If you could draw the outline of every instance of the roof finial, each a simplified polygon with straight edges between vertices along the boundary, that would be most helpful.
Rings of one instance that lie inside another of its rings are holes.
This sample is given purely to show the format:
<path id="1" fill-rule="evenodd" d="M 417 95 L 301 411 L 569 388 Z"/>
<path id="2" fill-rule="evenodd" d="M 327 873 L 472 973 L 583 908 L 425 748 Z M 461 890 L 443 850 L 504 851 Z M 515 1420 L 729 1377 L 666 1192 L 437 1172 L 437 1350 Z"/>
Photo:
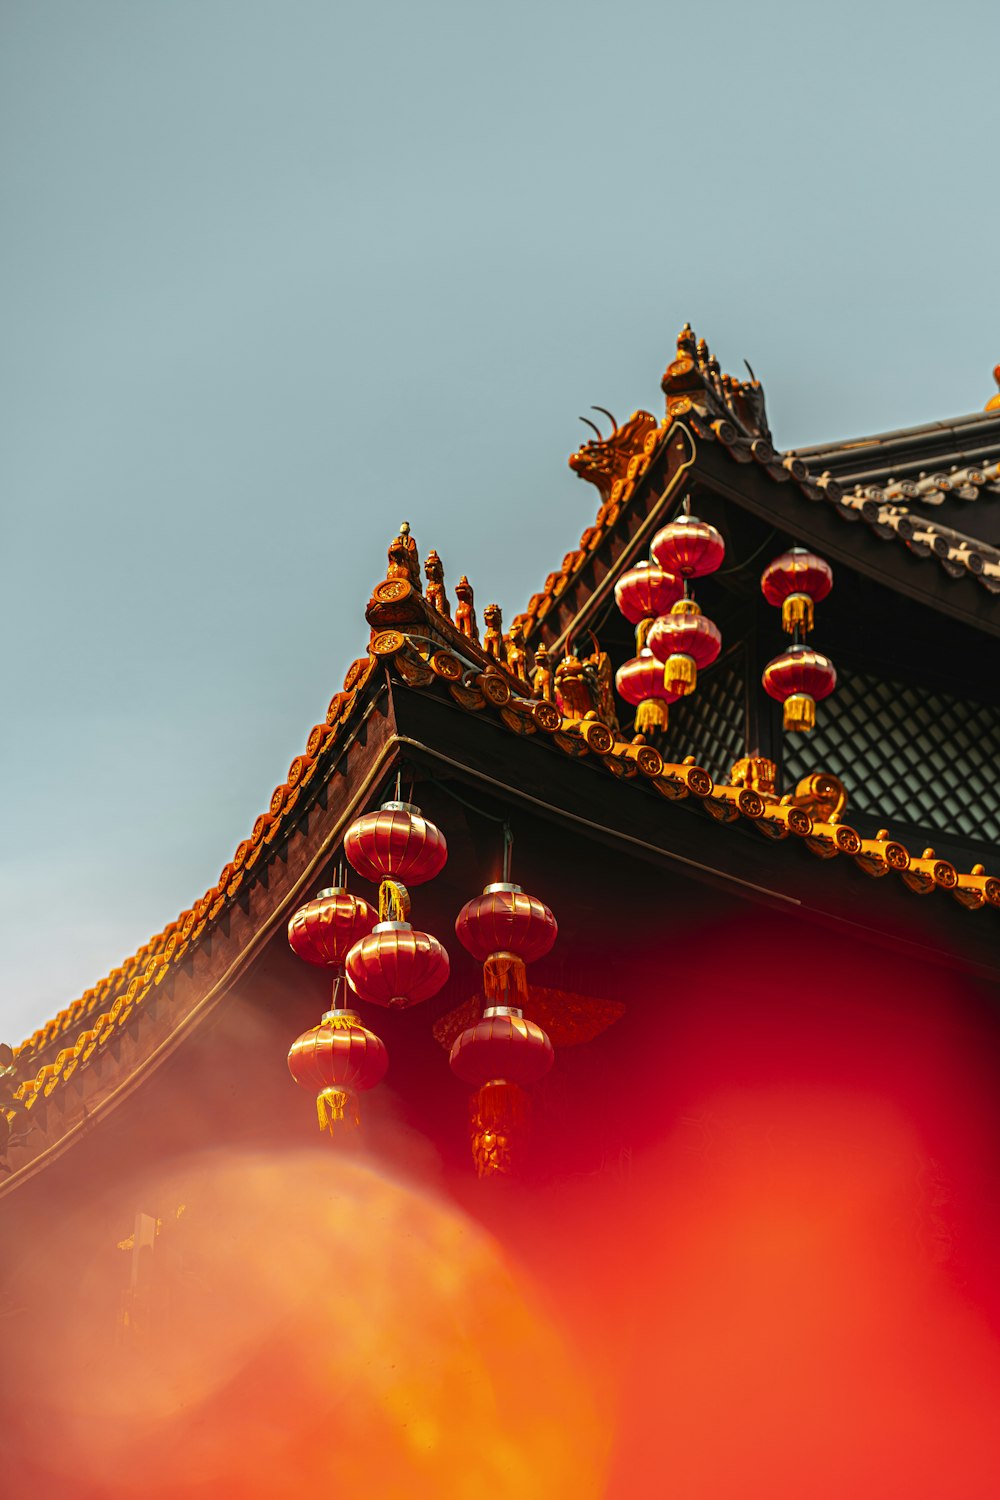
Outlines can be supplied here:
<path id="1" fill-rule="evenodd" d="M 466 575 L 462 575 L 455 587 L 457 601 L 454 622 L 462 634 L 475 641 L 479 642 L 479 636 L 474 604 L 473 590 Z"/>
<path id="2" fill-rule="evenodd" d="M 426 595 L 427 601 L 443 615 L 447 618 L 451 619 L 451 607 L 445 589 L 443 564 L 436 549 L 431 549 L 426 558 L 424 567 L 427 580 Z"/>
<path id="3" fill-rule="evenodd" d="M 399 579 L 410 583 L 417 593 L 422 592 L 418 552 L 415 539 L 411 536 L 409 522 L 402 521 L 398 534 L 393 540 L 388 549 L 389 566 L 387 572 L 387 579 Z"/>
<path id="4" fill-rule="evenodd" d="M 987 403 L 984 409 L 986 411 L 996 411 L 1000 410 L 1000 363 L 994 367 L 993 374 L 998 387 L 998 394 L 992 397 Z"/>

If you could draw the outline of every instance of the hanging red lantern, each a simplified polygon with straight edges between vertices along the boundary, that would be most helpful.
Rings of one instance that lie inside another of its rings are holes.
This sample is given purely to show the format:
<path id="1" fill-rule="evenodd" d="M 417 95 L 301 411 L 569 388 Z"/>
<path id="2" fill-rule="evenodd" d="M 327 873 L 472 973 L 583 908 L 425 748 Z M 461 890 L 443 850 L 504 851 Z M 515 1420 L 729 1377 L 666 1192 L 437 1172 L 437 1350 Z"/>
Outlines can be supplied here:
<path id="1" fill-rule="evenodd" d="M 506 879 L 486 887 L 482 895 L 467 902 L 456 919 L 456 934 L 465 948 L 483 964 L 483 981 L 487 1004 L 481 1020 L 461 1033 L 451 1049 L 450 1064 L 457 1077 L 476 1086 L 470 1109 L 473 1155 L 480 1177 L 514 1170 L 516 1142 L 528 1117 L 529 1102 L 524 1087 L 541 1079 L 551 1068 L 554 1055 L 548 1036 L 535 1023 L 525 1020 L 521 1007 L 528 999 L 525 965 L 551 951 L 559 930 L 550 908 Z M 505 837 L 505 876 L 512 842 L 508 828 Z"/>
<path id="2" fill-rule="evenodd" d="M 769 695 L 784 705 L 783 723 L 786 731 L 807 732 L 815 725 L 815 704 L 830 694 L 836 685 L 836 670 L 829 659 L 805 645 L 793 645 L 786 651 L 769 662 L 762 674 L 763 686 Z"/>
<path id="3" fill-rule="evenodd" d="M 781 606 L 783 629 L 789 634 L 794 634 L 797 627 L 807 633 L 814 628 L 814 605 L 824 599 L 831 591 L 834 576 L 830 565 L 822 558 L 802 547 L 794 547 L 774 560 L 764 571 L 761 577 L 761 588 L 767 602 L 776 607 Z"/>
<path id="4" fill-rule="evenodd" d="M 725 547 L 721 535 L 715 527 L 693 516 L 682 514 L 662 528 L 653 539 L 650 550 L 655 561 L 662 569 L 683 579 L 704 576 L 718 569 L 725 555 Z"/>
<path id="5" fill-rule="evenodd" d="M 402 1008 L 425 1000 L 439 991 L 448 979 L 450 966 L 447 952 L 432 934 L 413 929 L 407 921 L 382 921 L 376 925 L 371 933 L 354 945 L 345 958 L 349 985 L 361 999 L 383 1006 Z"/>
<path id="6" fill-rule="evenodd" d="M 453 1071 L 463 1081 L 480 1087 L 497 1079 L 523 1087 L 537 1082 L 549 1072 L 554 1062 L 554 1051 L 548 1036 L 539 1026 L 523 1017 L 514 1007 L 486 1007 L 481 1020 L 461 1033 L 452 1046 L 449 1061 Z"/>
<path id="7" fill-rule="evenodd" d="M 483 963 L 499 951 L 512 953 L 526 963 L 542 957 L 550 951 L 558 935 L 556 920 L 549 908 L 536 898 L 525 894 L 519 886 L 506 882 L 497 882 L 487 886 L 482 895 L 467 902 L 456 920 L 456 935 L 469 953 Z"/>
<path id="8" fill-rule="evenodd" d="M 664 667 L 646 646 L 638 656 L 625 662 L 616 674 L 616 687 L 621 697 L 627 702 L 636 706 L 634 726 L 637 733 L 663 732 L 668 727 L 668 706 L 677 700 L 679 694 L 666 687 Z"/>
<path id="9" fill-rule="evenodd" d="M 348 951 L 345 962 L 349 985 L 362 999 L 385 1006 L 400 1007 L 412 1005 L 435 994 L 449 978 L 448 954 L 433 935 L 413 929 L 407 920 L 410 904 L 407 886 L 425 883 L 439 873 L 447 860 L 447 846 L 442 832 L 425 818 L 415 806 L 396 800 L 356 820 L 345 837 L 345 853 L 356 871 L 379 883 L 379 922 Z"/>
<path id="10" fill-rule="evenodd" d="M 349 950 L 358 941 L 372 931 L 378 919 L 376 910 L 365 900 L 350 893 L 340 885 L 319 891 L 314 899 L 295 912 L 288 925 L 288 942 L 299 957 L 312 964 L 338 967 L 342 966 Z"/>
<path id="11" fill-rule="evenodd" d="M 683 598 L 674 605 L 670 614 L 654 622 L 646 642 L 654 656 L 665 665 L 664 686 L 678 698 L 694 691 L 697 681 L 697 672 L 715 661 L 721 651 L 721 633 L 713 622 L 701 614 L 699 607 L 693 599 Z"/>
<path id="12" fill-rule="evenodd" d="M 294 1042 L 288 1054 L 288 1067 L 297 1084 L 317 1094 L 317 1110 L 320 1128 L 332 1131 L 340 1123 L 357 1125 L 361 1120 L 357 1094 L 375 1087 L 385 1075 L 388 1064 L 387 1050 L 379 1037 L 361 1024 L 357 1014 L 349 1010 L 333 1010 L 325 1014 L 321 1024 L 308 1030 Z"/>
<path id="13" fill-rule="evenodd" d="M 615 599 L 621 613 L 634 625 L 667 613 L 682 593 L 683 585 L 680 579 L 656 565 L 643 561 L 621 575 L 615 586 Z"/>
<path id="14" fill-rule="evenodd" d="M 388 801 L 376 812 L 365 814 L 354 822 L 345 836 L 344 853 L 354 869 L 365 878 L 375 882 L 388 878 L 408 886 L 422 884 L 438 875 L 447 861 L 447 844 L 440 830 L 423 816 L 418 808 L 402 801 Z"/>
<path id="15" fill-rule="evenodd" d="M 530 1112 L 530 1102 L 524 1086 L 537 1082 L 550 1071 L 554 1060 L 552 1044 L 544 1031 L 534 1023 L 526 1020 L 517 1007 L 486 1007 L 482 1020 L 459 1035 L 451 1049 L 449 1063 L 457 1077 L 477 1088 L 470 1101 L 470 1120 L 473 1157 L 478 1176 L 508 1175 L 516 1171 L 519 1142 L 523 1139 Z"/>

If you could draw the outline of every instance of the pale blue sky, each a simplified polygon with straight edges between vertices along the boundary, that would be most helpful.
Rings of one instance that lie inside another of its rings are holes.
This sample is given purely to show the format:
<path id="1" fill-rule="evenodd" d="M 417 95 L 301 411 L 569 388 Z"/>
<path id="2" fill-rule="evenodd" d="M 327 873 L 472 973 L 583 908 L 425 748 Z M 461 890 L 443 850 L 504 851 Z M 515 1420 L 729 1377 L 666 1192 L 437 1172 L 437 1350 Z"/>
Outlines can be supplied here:
<path id="1" fill-rule="evenodd" d="M 862 4 L 396 4 L 8 0 L 0 13 L 0 233 L 4 675 L 1 1035 L 15 1042 L 131 952 L 213 883 L 368 639 L 362 608 L 400 518 L 489 599 L 515 614 L 592 518 L 596 495 L 565 467 L 588 404 L 662 410 L 658 379 L 686 317 L 732 369 L 747 356 L 765 382 L 776 439 L 787 447 L 980 409 L 1000 353 L 996 83 L 1000 5 Z"/>

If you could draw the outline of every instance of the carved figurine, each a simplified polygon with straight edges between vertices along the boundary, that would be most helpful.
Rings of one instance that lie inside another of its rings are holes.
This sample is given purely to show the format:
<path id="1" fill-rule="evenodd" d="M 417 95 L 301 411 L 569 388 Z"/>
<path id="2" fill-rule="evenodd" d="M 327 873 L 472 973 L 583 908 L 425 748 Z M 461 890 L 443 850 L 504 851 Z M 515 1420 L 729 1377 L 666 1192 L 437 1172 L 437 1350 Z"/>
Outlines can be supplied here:
<path id="1" fill-rule="evenodd" d="M 567 718 L 582 718 L 588 716 L 601 720 L 615 733 L 620 732 L 614 702 L 613 677 L 610 659 L 607 653 L 601 650 L 596 638 L 592 637 L 594 648 L 591 654 L 582 660 L 572 653 L 562 659 L 555 671 L 555 692 L 557 705 Z"/>
<path id="2" fill-rule="evenodd" d="M 557 665 L 555 673 L 555 692 L 556 704 L 565 717 L 572 719 L 581 719 L 595 710 L 595 704 L 583 662 L 575 654 L 568 654 Z"/>
<path id="3" fill-rule="evenodd" d="M 507 661 L 509 669 L 526 685 L 532 684 L 534 663 L 533 654 L 525 642 L 523 621 L 518 616 L 512 623 L 507 642 Z"/>
<path id="4" fill-rule="evenodd" d="M 405 521 L 401 524 L 399 539 L 405 549 L 409 580 L 416 592 L 420 593 L 422 590 L 419 559 L 417 547 L 415 540 L 411 534 L 409 522 Z"/>
<path id="5" fill-rule="evenodd" d="M 540 644 L 534 654 L 535 658 L 535 663 L 531 678 L 533 691 L 535 696 L 551 704 L 555 704 L 555 690 L 554 677 L 549 658 L 547 649 L 544 644 Z"/>
<path id="6" fill-rule="evenodd" d="M 614 694 L 614 675 L 609 655 L 601 649 L 595 637 L 592 634 L 593 652 L 584 661 L 584 670 L 591 692 L 597 717 L 617 734 L 619 730 Z"/>
<path id="7" fill-rule="evenodd" d="M 456 586 L 456 595 L 455 624 L 461 633 L 472 640 L 478 642 L 479 636 L 475 610 L 473 590 L 466 575 L 462 575 Z"/>
<path id="8" fill-rule="evenodd" d="M 451 620 L 451 607 L 445 590 L 443 565 L 439 556 L 435 549 L 431 549 L 425 561 L 425 572 L 427 580 L 426 595 L 427 601 L 445 617 Z"/>
<path id="9" fill-rule="evenodd" d="M 503 667 L 507 665 L 506 649 L 503 637 L 501 608 L 497 603 L 491 603 L 484 608 L 484 621 L 485 629 L 483 644 L 487 654 Z"/>
<path id="10" fill-rule="evenodd" d="M 411 582 L 408 550 L 403 536 L 396 536 L 390 544 L 388 550 L 388 566 L 386 576 L 387 580 L 398 580 L 407 583 Z"/>
<path id="11" fill-rule="evenodd" d="M 399 580 L 409 583 L 417 593 L 422 592 L 421 585 L 418 554 L 415 541 L 410 533 L 409 523 L 404 521 L 397 536 L 393 540 L 388 549 L 388 559 L 387 580 Z"/>
<path id="12" fill-rule="evenodd" d="M 749 788 L 757 791 L 766 798 L 774 798 L 777 794 L 776 780 L 777 770 L 775 762 L 756 753 L 752 753 L 735 761 L 730 772 L 729 785 Z"/>

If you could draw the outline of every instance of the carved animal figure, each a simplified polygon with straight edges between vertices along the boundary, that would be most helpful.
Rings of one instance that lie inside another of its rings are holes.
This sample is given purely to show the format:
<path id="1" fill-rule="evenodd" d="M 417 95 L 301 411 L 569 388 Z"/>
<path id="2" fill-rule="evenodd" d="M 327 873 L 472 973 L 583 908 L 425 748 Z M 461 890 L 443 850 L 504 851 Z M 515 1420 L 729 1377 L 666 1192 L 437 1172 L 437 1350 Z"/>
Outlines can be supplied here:
<path id="1" fill-rule="evenodd" d="M 466 575 L 462 575 L 456 586 L 456 595 L 455 624 L 462 634 L 475 641 L 479 641 L 478 627 L 474 605 L 474 597 L 473 590 Z"/>
<path id="2" fill-rule="evenodd" d="M 555 673 L 555 691 L 556 703 L 566 718 L 581 719 L 588 713 L 595 711 L 596 705 L 583 663 L 575 654 L 567 654 L 557 665 Z"/>
<path id="3" fill-rule="evenodd" d="M 532 683 L 534 662 L 533 654 L 525 642 L 523 622 L 518 618 L 514 619 L 507 640 L 507 662 L 510 669 L 521 681 L 528 685 Z"/>
<path id="4" fill-rule="evenodd" d="M 615 733 L 620 732 L 614 701 L 613 676 L 610 659 L 607 653 L 601 650 L 595 638 L 593 653 L 583 660 L 570 653 L 557 666 L 555 674 L 556 703 L 567 718 L 582 718 L 589 714 L 601 720 Z"/>
<path id="5" fill-rule="evenodd" d="M 645 458 L 645 442 L 658 425 L 654 416 L 644 411 L 636 411 L 625 423 L 606 438 L 601 437 L 587 442 L 569 458 L 569 465 L 579 477 L 595 484 L 606 501 L 609 497 L 615 480 L 627 478 L 632 460 Z"/>
<path id="6" fill-rule="evenodd" d="M 503 639 L 502 622 L 502 612 L 500 606 L 494 602 L 484 608 L 484 619 L 485 631 L 483 642 L 487 654 L 501 665 L 505 666 L 507 661 L 505 644 Z"/>
<path id="7" fill-rule="evenodd" d="M 535 696 L 551 704 L 555 704 L 555 688 L 554 677 L 546 645 L 540 644 L 535 652 L 535 664 L 532 674 L 532 688 Z"/>
<path id="8" fill-rule="evenodd" d="M 424 567 L 427 580 L 426 595 L 427 601 L 444 616 L 451 619 L 451 607 L 445 590 L 443 564 L 435 549 L 431 549 L 426 558 Z"/>

